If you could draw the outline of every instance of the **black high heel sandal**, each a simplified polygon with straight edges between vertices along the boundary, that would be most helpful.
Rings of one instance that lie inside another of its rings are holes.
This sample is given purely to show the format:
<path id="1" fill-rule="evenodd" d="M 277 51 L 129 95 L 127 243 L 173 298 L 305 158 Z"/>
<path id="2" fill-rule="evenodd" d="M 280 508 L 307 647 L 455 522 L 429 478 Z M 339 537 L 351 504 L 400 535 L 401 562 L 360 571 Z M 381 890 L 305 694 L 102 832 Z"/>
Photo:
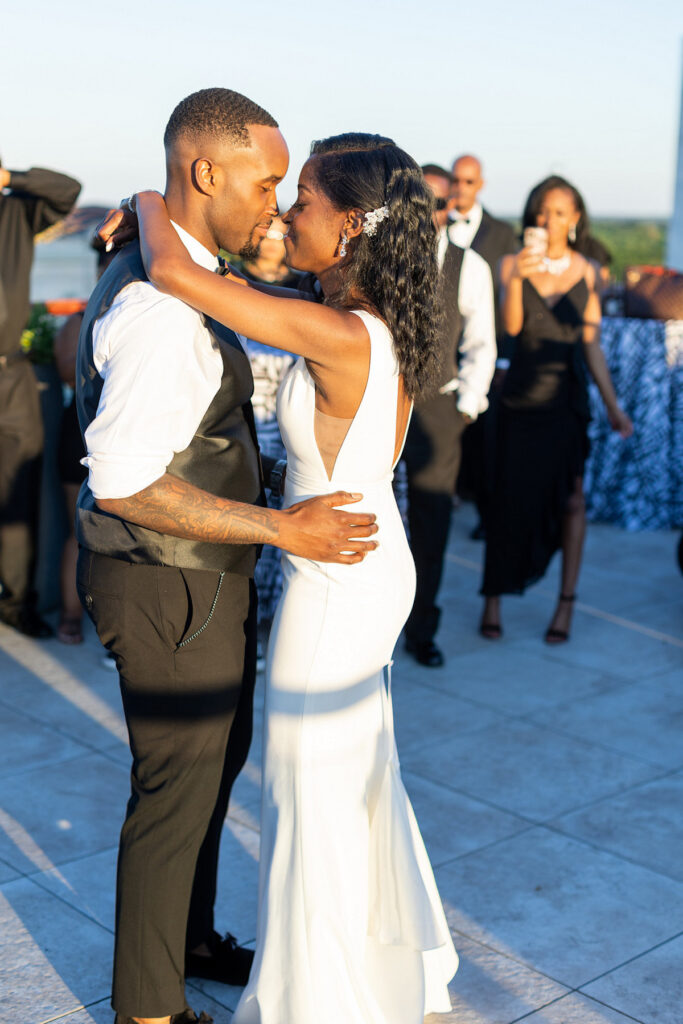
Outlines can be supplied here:
<path id="1" fill-rule="evenodd" d="M 503 632 L 502 627 L 499 623 L 489 622 L 485 622 L 482 620 L 479 626 L 479 632 L 482 637 L 489 640 L 501 639 Z"/>
<path id="2" fill-rule="evenodd" d="M 555 645 L 567 642 L 570 635 L 569 630 L 562 630 L 550 627 L 545 632 L 544 641 L 548 644 Z M 560 593 L 559 600 L 561 602 L 573 603 L 576 599 L 576 594 L 568 595 Z"/>

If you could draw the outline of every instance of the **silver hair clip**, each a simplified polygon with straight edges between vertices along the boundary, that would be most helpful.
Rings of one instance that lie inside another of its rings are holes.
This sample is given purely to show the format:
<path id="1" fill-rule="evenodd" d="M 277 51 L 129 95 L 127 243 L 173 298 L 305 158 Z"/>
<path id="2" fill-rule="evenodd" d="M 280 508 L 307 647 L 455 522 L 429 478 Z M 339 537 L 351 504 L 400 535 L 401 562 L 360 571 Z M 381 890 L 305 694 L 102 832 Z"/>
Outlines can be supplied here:
<path id="1" fill-rule="evenodd" d="M 366 213 L 365 214 L 362 232 L 370 236 L 374 235 L 378 226 L 389 214 L 389 208 L 387 204 L 381 207 Z"/>

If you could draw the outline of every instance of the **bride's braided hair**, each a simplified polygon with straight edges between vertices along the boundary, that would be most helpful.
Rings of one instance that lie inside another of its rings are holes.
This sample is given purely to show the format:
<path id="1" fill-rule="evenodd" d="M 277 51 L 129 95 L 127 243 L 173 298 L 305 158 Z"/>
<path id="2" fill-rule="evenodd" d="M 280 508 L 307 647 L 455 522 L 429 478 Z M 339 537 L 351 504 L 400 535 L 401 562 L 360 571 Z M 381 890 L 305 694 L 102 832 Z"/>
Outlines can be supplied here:
<path id="1" fill-rule="evenodd" d="M 418 165 L 388 137 L 359 133 L 347 133 L 312 143 L 313 169 L 319 186 L 337 210 L 359 209 L 367 213 L 387 205 L 388 214 L 376 227 L 373 233 L 363 232 L 348 243 L 348 254 L 343 263 L 343 283 L 338 293 L 327 298 L 331 304 L 349 307 L 364 305 L 381 316 L 391 332 L 406 392 L 413 399 L 433 383 L 438 359 L 438 283 L 437 238 L 432 219 L 434 200 Z"/>

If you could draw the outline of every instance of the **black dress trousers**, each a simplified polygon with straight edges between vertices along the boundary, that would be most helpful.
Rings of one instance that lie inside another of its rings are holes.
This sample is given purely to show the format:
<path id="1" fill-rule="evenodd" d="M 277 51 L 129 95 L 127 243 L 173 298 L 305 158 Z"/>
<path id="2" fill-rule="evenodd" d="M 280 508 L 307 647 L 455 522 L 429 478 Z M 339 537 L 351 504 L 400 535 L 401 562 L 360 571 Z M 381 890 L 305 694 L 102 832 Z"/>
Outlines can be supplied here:
<path id="1" fill-rule="evenodd" d="M 134 564 L 81 549 L 78 568 L 78 591 L 104 645 L 115 654 L 132 755 L 131 792 L 120 840 L 117 882 L 116 933 L 112 1006 L 123 1016 L 155 1017 L 182 1012 L 186 1006 L 184 987 L 184 953 L 211 935 L 220 837 L 232 784 L 246 759 L 251 739 L 256 656 L 256 600 L 253 579 L 220 572 Z"/>
<path id="2" fill-rule="evenodd" d="M 442 577 L 443 562 L 449 533 L 455 485 L 460 462 L 461 436 L 465 428 L 465 420 L 457 408 L 455 394 L 449 393 L 421 401 L 415 405 L 404 451 L 408 484 L 408 522 L 411 548 L 416 568 L 416 598 L 404 631 L 408 641 L 417 644 L 432 641 L 438 628 L 440 613 L 436 600 Z"/>

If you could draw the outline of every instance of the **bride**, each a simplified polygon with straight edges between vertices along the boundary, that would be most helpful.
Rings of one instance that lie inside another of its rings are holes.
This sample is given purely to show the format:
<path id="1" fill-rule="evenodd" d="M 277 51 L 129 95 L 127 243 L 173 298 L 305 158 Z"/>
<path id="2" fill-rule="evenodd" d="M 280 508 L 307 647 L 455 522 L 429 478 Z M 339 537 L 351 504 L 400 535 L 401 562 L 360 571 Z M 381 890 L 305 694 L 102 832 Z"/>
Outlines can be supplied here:
<path id="1" fill-rule="evenodd" d="M 425 1013 L 450 1011 L 447 987 L 458 963 L 421 836 L 400 776 L 393 731 L 390 678 L 392 652 L 413 602 L 416 573 L 392 491 L 393 471 L 402 450 L 414 398 L 428 382 L 437 354 L 436 297 L 437 266 L 431 195 L 415 162 L 388 138 L 350 133 L 315 143 L 300 175 L 297 200 L 285 216 L 287 261 L 291 268 L 316 274 L 324 294 L 324 305 L 268 294 L 203 269 L 190 258 L 171 225 L 163 199 L 156 192 L 137 195 L 142 254 L 150 281 L 242 335 L 300 356 L 281 385 L 277 412 L 288 457 L 284 507 L 332 488 L 364 493 L 360 506 L 377 514 L 379 546 L 360 565 L 332 565 L 283 554 L 285 586 L 270 638 L 267 669 L 257 946 L 250 979 L 234 1016 L 235 1024 L 417 1024 Z"/>

